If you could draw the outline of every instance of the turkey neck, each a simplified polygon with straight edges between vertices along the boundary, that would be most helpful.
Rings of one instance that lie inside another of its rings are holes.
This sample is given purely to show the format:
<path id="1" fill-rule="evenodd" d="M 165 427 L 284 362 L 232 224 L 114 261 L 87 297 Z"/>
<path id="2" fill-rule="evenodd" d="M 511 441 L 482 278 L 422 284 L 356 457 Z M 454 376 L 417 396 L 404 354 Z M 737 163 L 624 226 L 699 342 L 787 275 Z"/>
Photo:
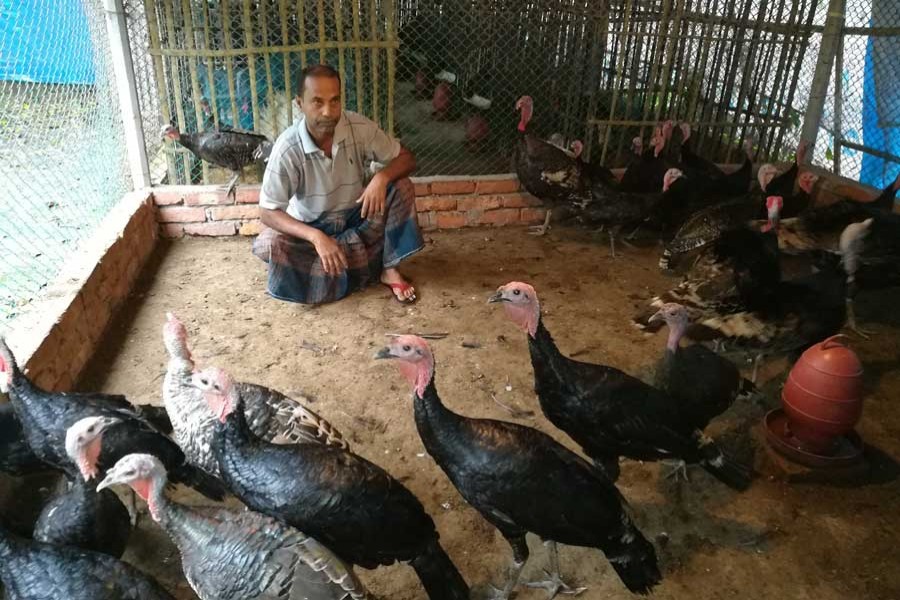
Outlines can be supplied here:
<path id="1" fill-rule="evenodd" d="M 874 207 L 890 211 L 893 209 L 894 200 L 896 196 L 897 190 L 894 189 L 894 182 L 892 181 L 872 203 Z"/>
<path id="2" fill-rule="evenodd" d="M 192 152 L 196 153 L 198 149 L 198 146 L 195 139 L 195 134 L 179 134 L 178 142 L 183 146 Z"/>
<path id="3" fill-rule="evenodd" d="M 541 372 L 545 373 L 548 367 L 554 378 L 565 381 L 569 376 L 568 359 L 562 355 L 549 332 L 544 325 L 542 317 L 539 316 L 534 336 L 528 335 L 529 349 L 533 367 L 535 367 L 535 374 L 537 378 L 539 366 Z"/>
<path id="4" fill-rule="evenodd" d="M 225 424 L 217 423 L 216 431 L 214 442 L 221 456 L 234 450 L 239 451 L 257 441 L 250 429 L 245 413 L 245 403 L 235 390 L 234 395 L 238 396 L 234 410 L 227 415 Z"/>
<path id="5" fill-rule="evenodd" d="M 414 413 L 417 429 L 424 445 L 431 455 L 435 455 L 448 443 L 452 443 L 458 425 L 463 418 L 450 410 L 443 404 L 437 392 L 434 377 L 434 370 L 432 367 L 427 385 L 422 395 L 414 391 Z"/>

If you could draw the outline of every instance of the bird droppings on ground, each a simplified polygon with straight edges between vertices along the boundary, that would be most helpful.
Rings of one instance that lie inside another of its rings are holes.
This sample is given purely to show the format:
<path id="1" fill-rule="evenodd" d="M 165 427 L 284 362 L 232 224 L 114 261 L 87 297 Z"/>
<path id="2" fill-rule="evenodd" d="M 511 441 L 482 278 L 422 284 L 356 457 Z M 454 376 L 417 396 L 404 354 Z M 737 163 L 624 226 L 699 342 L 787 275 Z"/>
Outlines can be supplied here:
<path id="1" fill-rule="evenodd" d="M 414 308 L 398 306 L 379 285 L 331 306 L 307 307 L 275 301 L 264 294 L 264 265 L 251 255 L 247 239 L 190 239 L 162 243 L 141 284 L 109 332 L 80 388 L 126 393 L 134 402 L 161 404 L 161 379 L 166 359 L 160 332 L 166 310 L 185 320 L 198 365 L 228 367 L 239 380 L 261 383 L 283 391 L 300 390 L 316 399 L 315 410 L 343 432 L 353 450 L 384 467 L 417 495 L 434 518 L 444 546 L 474 589 L 498 582 L 512 555 L 504 539 L 461 499 L 444 474 L 424 452 L 414 426 L 409 389 L 394 369 L 371 359 L 373 346 L 383 346 L 385 332 L 447 332 L 447 339 L 433 341 L 443 402 L 461 414 L 513 421 L 538 428 L 575 450 L 575 445 L 543 418 L 535 396 L 525 337 L 486 299 L 501 285 L 515 279 L 530 281 L 543 295 L 546 322 L 563 352 L 579 352 L 578 360 L 607 363 L 641 376 L 661 354 L 666 335 L 646 336 L 629 326 L 629 318 L 654 293 L 672 286 L 674 279 L 658 272 L 659 248 L 623 249 L 621 258 L 609 259 L 607 240 L 557 225 L 545 238 L 535 238 L 519 228 L 481 230 L 432 233 L 434 241 L 405 270 L 422 294 Z M 777 404 L 783 374 L 765 369 L 765 404 L 739 403 L 710 425 L 709 433 L 741 456 L 754 455 L 758 475 L 749 491 L 735 494 L 698 469 L 691 469 L 689 484 L 662 479 L 658 464 L 624 461 L 618 486 L 631 505 L 639 528 L 656 544 L 664 579 L 653 595 L 657 600 L 793 598 L 890 600 L 900 597 L 900 571 L 896 550 L 900 521 L 896 506 L 900 484 L 888 458 L 875 463 L 876 481 L 858 488 L 816 485 L 787 485 L 771 469 L 756 426 L 764 412 Z M 859 299 L 857 311 L 864 323 L 879 333 L 870 341 L 853 338 L 852 345 L 864 362 L 869 392 L 858 430 L 866 442 L 888 457 L 900 458 L 900 411 L 895 410 L 900 384 L 900 316 L 891 313 L 892 297 L 887 293 Z M 171 544 L 144 513 L 125 559 L 153 573 L 181 600 L 193 598 L 180 573 Z M 599 551 L 560 546 L 561 573 L 570 584 L 589 586 L 579 598 L 590 600 L 632 599 Z M 411 567 L 400 565 L 358 573 L 375 595 L 393 600 L 420 600 L 426 597 Z M 538 540 L 529 538 L 532 554 L 521 581 L 540 578 L 548 556 Z M 519 587 L 518 600 L 543 600 L 546 592 Z M 178 499 L 204 504 L 204 499 L 180 488 Z M 526 257 L 543 257 L 541 272 L 533 274 Z M 304 339 L 329 352 L 302 351 Z M 460 342 L 478 339 L 482 347 L 474 352 Z"/>

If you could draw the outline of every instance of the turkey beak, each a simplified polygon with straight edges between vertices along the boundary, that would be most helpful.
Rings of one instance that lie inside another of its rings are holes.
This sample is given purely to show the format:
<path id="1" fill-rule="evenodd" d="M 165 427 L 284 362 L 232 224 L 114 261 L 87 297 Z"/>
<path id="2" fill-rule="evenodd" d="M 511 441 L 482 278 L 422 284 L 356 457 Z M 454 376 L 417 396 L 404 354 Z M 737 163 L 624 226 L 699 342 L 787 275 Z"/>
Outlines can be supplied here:
<path id="1" fill-rule="evenodd" d="M 392 359 L 396 358 L 392 353 L 390 347 L 384 347 L 377 352 L 374 357 L 376 359 Z"/>
<path id="2" fill-rule="evenodd" d="M 107 474 L 105 478 L 97 485 L 97 492 L 101 491 L 118 483 L 117 478 L 117 474 L 114 466 Z"/>
<path id="3" fill-rule="evenodd" d="M 488 303 L 492 303 L 505 302 L 507 301 L 503 294 L 502 290 L 499 290 L 488 299 Z"/>
<path id="4" fill-rule="evenodd" d="M 651 316 L 648 320 L 649 323 L 652 323 L 664 320 L 664 316 L 662 315 L 661 311 L 657 311 L 656 313 Z"/>

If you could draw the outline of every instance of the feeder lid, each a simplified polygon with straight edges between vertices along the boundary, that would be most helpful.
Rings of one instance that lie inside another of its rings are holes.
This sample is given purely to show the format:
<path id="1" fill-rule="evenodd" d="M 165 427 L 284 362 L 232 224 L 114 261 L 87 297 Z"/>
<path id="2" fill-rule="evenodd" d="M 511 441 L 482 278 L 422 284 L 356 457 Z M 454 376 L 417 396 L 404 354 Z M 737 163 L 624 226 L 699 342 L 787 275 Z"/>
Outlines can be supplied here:
<path id="1" fill-rule="evenodd" d="M 805 351 L 798 362 L 803 362 L 809 367 L 825 374 L 842 377 L 860 377 L 863 372 L 862 364 L 855 352 L 843 342 L 848 337 L 842 334 L 838 334 L 814 345 Z"/>

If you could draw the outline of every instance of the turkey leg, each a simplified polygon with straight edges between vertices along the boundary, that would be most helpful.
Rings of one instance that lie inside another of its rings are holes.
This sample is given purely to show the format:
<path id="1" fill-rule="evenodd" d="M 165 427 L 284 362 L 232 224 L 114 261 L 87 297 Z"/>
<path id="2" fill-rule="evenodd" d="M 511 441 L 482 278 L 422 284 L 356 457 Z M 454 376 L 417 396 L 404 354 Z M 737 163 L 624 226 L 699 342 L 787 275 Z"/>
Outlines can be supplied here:
<path id="1" fill-rule="evenodd" d="M 241 172 L 235 172 L 233 177 L 224 189 L 226 197 L 231 196 L 236 202 L 236 186 L 238 181 L 241 176 Z"/>
<path id="2" fill-rule="evenodd" d="M 507 582 L 502 590 L 490 585 L 492 591 L 487 600 L 508 600 L 519 579 L 522 570 L 529 556 L 529 552 L 525 536 L 523 533 L 521 536 L 513 538 L 505 536 L 513 551 L 513 559 L 509 569 Z"/>
<path id="3" fill-rule="evenodd" d="M 552 213 L 552 209 L 547 208 L 543 225 L 533 226 L 529 228 L 529 233 L 532 235 L 543 236 L 549 231 L 550 227 L 549 223 L 550 223 Z"/>
<path id="4" fill-rule="evenodd" d="M 548 549 L 549 553 L 550 571 L 544 571 L 550 578 L 544 581 L 530 582 L 525 585 L 528 587 L 546 589 L 549 593 L 546 600 L 550 600 L 559 594 L 574 595 L 579 595 L 588 588 L 584 587 L 572 588 L 561 579 L 558 555 L 558 550 L 556 542 L 551 540 L 545 540 L 544 544 Z"/>
<path id="5" fill-rule="evenodd" d="M 847 297 L 845 301 L 846 303 L 847 328 L 856 333 L 864 339 L 869 339 L 872 332 L 859 327 L 856 319 L 853 298 Z"/>

